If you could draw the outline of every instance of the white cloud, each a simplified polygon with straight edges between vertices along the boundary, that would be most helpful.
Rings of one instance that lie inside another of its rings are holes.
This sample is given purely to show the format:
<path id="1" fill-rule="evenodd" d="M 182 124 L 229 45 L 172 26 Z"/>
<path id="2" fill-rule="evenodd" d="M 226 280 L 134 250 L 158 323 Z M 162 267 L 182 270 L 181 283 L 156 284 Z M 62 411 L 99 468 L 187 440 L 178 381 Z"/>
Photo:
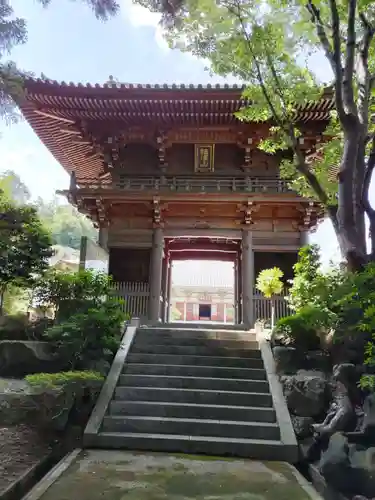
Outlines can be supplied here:
<path id="1" fill-rule="evenodd" d="M 163 31 L 160 24 L 161 15 L 150 11 L 146 8 L 136 4 L 131 0 L 121 0 L 121 10 L 122 14 L 133 26 L 138 27 L 146 26 L 153 27 L 155 32 L 155 40 L 159 47 L 165 50 L 169 50 L 168 44 L 164 38 Z"/>

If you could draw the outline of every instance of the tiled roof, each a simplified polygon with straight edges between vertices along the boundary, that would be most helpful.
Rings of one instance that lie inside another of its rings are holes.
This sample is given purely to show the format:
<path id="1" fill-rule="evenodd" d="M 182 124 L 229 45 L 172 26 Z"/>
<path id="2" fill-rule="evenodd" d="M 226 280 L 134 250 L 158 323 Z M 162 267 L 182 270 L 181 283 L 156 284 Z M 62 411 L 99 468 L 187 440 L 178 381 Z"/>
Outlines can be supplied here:
<path id="1" fill-rule="evenodd" d="M 97 179 L 104 168 L 101 153 L 101 144 L 96 144 L 84 137 L 83 130 L 95 126 L 106 130 L 106 124 L 115 122 L 118 129 L 141 125 L 164 128 L 172 126 L 229 126 L 237 122 L 234 114 L 245 105 L 251 105 L 250 101 L 241 98 L 243 85 L 166 85 L 107 83 L 103 85 L 77 84 L 30 78 L 25 80 L 25 96 L 19 103 L 22 113 L 42 141 L 56 158 L 69 173 L 75 171 L 78 180 L 84 178 Z M 333 107 L 332 97 L 328 95 L 319 102 L 312 102 L 298 112 L 299 118 L 304 121 L 324 121 L 328 119 L 330 111 Z"/>

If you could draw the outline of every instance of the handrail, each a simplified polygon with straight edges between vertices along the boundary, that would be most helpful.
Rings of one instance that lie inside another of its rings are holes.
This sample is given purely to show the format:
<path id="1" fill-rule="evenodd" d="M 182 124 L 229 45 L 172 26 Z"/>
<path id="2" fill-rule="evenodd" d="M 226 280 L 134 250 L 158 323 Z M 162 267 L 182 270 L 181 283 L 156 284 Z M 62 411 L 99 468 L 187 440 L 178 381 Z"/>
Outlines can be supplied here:
<path id="1" fill-rule="evenodd" d="M 127 176 L 121 174 L 116 182 L 83 180 L 78 182 L 78 189 L 101 189 L 131 191 L 182 192 L 255 192 L 263 193 L 267 192 L 276 193 L 283 193 L 292 192 L 288 185 L 288 180 L 272 177 L 217 177 L 213 178 L 209 177 L 177 176 Z"/>

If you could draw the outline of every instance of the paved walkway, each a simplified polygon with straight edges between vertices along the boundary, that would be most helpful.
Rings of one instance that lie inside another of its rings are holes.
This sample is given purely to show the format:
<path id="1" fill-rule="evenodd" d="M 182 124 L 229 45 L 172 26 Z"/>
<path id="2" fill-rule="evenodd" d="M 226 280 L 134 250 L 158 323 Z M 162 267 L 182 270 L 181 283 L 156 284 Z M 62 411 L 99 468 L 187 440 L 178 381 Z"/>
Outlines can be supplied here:
<path id="1" fill-rule="evenodd" d="M 37 490 L 27 496 L 27 500 L 154 500 L 310 500 L 319 498 L 292 467 L 285 463 L 277 462 L 258 462 L 254 461 L 180 455 L 152 454 L 100 450 L 80 452 L 67 468 L 62 466 L 45 480 L 45 486 L 52 482 L 50 478 L 56 479 L 46 491 L 42 481 Z M 63 471 L 60 476 L 56 473 Z"/>

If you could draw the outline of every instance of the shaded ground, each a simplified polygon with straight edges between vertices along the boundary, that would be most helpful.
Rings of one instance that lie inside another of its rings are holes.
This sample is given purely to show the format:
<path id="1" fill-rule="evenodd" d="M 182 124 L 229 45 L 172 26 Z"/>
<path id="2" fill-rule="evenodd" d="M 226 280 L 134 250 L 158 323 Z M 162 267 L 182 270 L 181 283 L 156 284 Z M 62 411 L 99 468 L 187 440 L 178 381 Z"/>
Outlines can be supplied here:
<path id="1" fill-rule="evenodd" d="M 259 462 L 244 460 L 165 455 L 110 451 L 87 451 L 81 453 L 76 460 L 67 470 L 42 496 L 40 500 L 70 500 L 74 498 L 81 500 L 170 500 L 307 500 L 312 498 L 305 489 L 298 482 L 292 468 L 285 463 L 275 462 Z"/>
<path id="2" fill-rule="evenodd" d="M 40 437 L 36 431 L 26 426 L 20 426 L 12 427 L 0 426 L 0 492 L 2 491 L 29 469 L 48 453 L 49 447 L 44 440 Z"/>

